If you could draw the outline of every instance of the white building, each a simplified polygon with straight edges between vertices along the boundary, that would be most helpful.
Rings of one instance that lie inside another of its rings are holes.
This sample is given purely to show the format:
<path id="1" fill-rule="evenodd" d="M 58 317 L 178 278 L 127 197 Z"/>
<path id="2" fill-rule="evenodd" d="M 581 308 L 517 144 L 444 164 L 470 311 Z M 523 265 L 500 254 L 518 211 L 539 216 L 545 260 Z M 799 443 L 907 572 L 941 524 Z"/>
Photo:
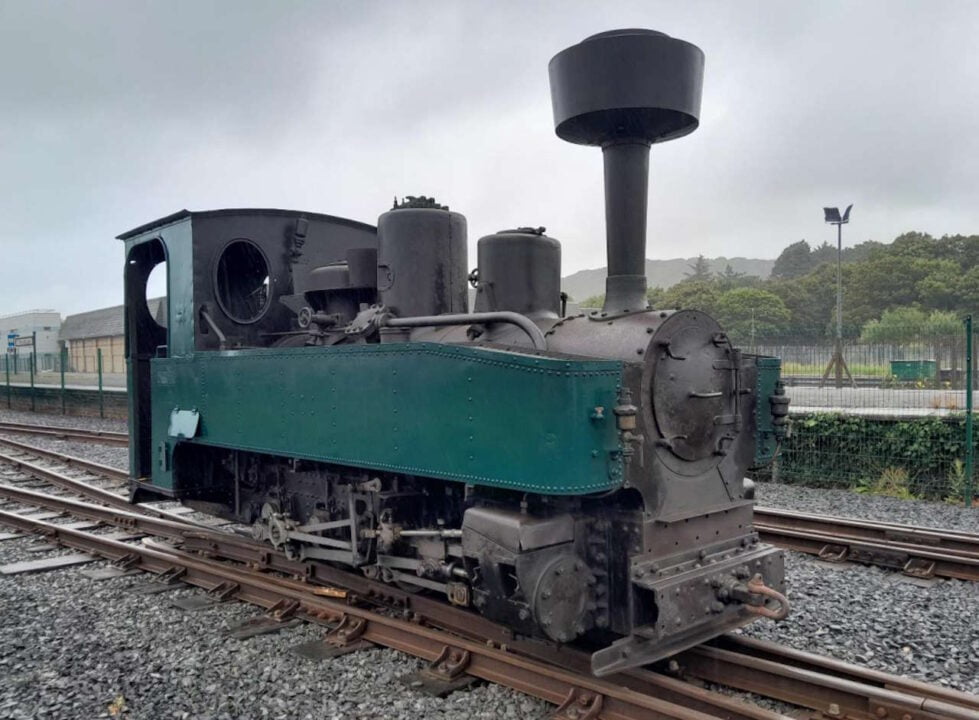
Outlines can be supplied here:
<path id="1" fill-rule="evenodd" d="M 26 363 L 32 347 L 18 344 L 18 338 L 29 338 L 36 332 L 37 370 L 55 370 L 60 351 L 59 338 L 62 316 L 53 310 L 31 310 L 24 312 L 0 316 L 0 343 L 2 343 L 2 353 L 11 354 L 16 350 L 17 355 Z"/>

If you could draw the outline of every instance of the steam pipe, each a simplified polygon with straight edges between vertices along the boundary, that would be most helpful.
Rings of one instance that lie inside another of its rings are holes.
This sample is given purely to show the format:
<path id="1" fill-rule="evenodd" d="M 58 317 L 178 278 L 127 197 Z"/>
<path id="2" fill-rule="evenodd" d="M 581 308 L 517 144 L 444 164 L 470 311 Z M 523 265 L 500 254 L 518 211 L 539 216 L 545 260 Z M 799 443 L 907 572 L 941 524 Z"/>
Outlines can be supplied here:
<path id="1" fill-rule="evenodd" d="M 405 328 L 443 326 L 470 324 L 506 323 L 519 327 L 530 339 L 535 349 L 540 350 L 546 350 L 546 340 L 540 328 L 524 315 L 510 311 L 489 312 L 396 318 L 388 317 L 381 320 L 378 324 L 383 327 Z"/>
<path id="2" fill-rule="evenodd" d="M 604 312 L 617 312 L 643 310 L 647 305 L 645 268 L 649 157 L 650 142 L 639 139 L 612 142 L 603 146 L 607 254 L 608 263 Z"/>

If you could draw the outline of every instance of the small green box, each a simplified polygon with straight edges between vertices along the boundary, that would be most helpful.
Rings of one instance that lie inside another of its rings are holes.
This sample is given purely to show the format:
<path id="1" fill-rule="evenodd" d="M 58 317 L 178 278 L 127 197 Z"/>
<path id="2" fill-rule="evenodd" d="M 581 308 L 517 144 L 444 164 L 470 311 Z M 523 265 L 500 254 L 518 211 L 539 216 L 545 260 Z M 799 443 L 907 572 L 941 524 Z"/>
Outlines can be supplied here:
<path id="1" fill-rule="evenodd" d="M 934 380 L 937 376 L 937 363 L 933 360 L 891 360 L 890 365 L 891 375 L 899 381 L 908 382 L 913 382 L 921 380 Z"/>

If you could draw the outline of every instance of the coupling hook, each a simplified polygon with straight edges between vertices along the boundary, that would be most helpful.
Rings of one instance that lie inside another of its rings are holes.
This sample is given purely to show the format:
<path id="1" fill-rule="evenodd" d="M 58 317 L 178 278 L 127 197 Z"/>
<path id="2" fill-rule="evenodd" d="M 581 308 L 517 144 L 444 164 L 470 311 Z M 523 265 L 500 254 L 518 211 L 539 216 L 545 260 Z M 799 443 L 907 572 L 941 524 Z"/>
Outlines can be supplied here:
<path id="1" fill-rule="evenodd" d="M 776 600 L 779 604 L 778 608 L 774 609 L 761 605 L 753 605 L 747 604 L 743 607 L 747 612 L 778 621 L 785 619 L 790 611 L 790 603 L 785 595 L 767 586 L 760 574 L 756 574 L 747 582 L 747 587 L 750 593 L 765 596 Z"/>

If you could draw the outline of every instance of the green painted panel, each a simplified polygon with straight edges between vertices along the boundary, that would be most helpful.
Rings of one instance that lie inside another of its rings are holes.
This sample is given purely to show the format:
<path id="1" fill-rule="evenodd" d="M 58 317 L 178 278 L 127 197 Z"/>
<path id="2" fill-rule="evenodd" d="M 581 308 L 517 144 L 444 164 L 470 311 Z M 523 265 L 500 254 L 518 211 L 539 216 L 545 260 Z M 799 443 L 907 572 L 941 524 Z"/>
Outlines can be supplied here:
<path id="1" fill-rule="evenodd" d="M 152 361 L 154 422 L 155 483 L 171 488 L 168 457 L 159 457 L 177 441 L 166 436 L 172 410 L 197 410 L 201 421 L 194 442 L 535 492 L 577 494 L 607 490 L 621 484 L 621 458 L 613 413 L 622 371 L 620 362 L 559 359 L 460 346 L 412 343 L 324 348 L 266 349 L 202 353 L 186 358 L 156 359 Z"/>

